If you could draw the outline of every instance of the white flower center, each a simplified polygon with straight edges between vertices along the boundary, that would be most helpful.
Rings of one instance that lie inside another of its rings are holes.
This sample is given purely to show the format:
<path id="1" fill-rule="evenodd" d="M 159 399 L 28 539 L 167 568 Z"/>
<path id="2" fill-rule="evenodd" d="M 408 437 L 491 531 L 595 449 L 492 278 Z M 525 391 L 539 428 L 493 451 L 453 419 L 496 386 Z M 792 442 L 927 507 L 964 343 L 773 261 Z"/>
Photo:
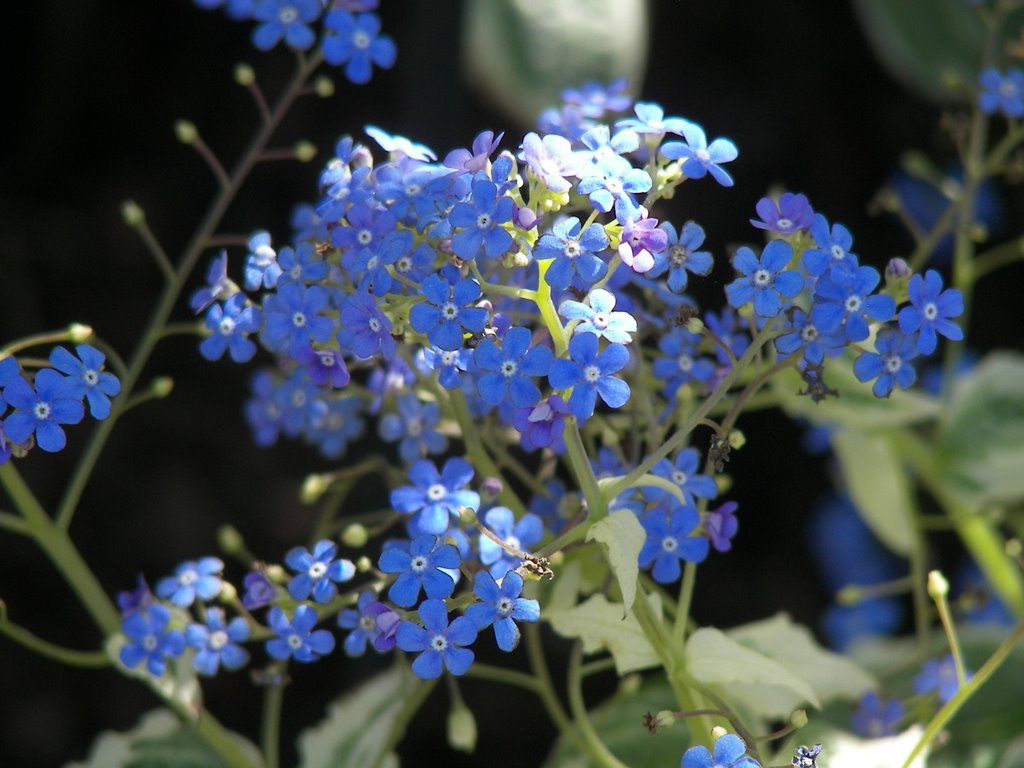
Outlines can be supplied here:
<path id="1" fill-rule="evenodd" d="M 426 495 L 429 500 L 436 502 L 445 498 L 447 494 L 447 490 L 443 484 L 437 483 L 430 486 L 426 491 Z"/>
<path id="2" fill-rule="evenodd" d="M 793 223 L 791 219 L 783 217 L 778 219 L 776 223 L 777 229 L 782 230 L 788 230 L 793 227 Z"/>
<path id="3" fill-rule="evenodd" d="M 292 318 L 293 326 L 297 328 L 301 328 L 306 325 L 307 319 L 305 313 L 300 311 L 294 313 Z"/>
<path id="4" fill-rule="evenodd" d="M 226 632 L 222 630 L 218 630 L 211 633 L 208 640 L 208 646 L 213 650 L 220 650 L 229 643 L 229 638 Z"/>
<path id="5" fill-rule="evenodd" d="M 317 580 L 323 578 L 327 571 L 327 565 L 318 561 L 311 564 L 308 569 L 308 574 L 312 579 Z"/>
<path id="6" fill-rule="evenodd" d="M 676 551 L 679 545 L 677 539 L 672 536 L 666 536 L 662 541 L 661 547 L 665 552 L 672 553 Z"/>

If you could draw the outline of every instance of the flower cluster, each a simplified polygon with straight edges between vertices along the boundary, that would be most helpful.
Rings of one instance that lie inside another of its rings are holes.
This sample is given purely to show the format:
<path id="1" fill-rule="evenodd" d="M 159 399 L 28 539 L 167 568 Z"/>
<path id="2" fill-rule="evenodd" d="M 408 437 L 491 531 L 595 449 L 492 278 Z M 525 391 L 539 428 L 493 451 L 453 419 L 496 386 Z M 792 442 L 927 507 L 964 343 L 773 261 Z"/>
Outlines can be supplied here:
<path id="1" fill-rule="evenodd" d="M 105 365 L 105 355 L 89 344 L 78 344 L 74 354 L 63 347 L 54 347 L 47 362 L 26 361 L 24 369 L 15 356 L 0 357 L 0 464 L 5 463 L 14 455 L 22 456 L 35 445 L 45 452 L 59 452 L 67 445 L 63 426 L 81 423 L 87 405 L 92 418 L 104 419 L 109 416 L 111 408 L 110 398 L 120 393 L 120 384 L 116 376 L 103 370 Z"/>
<path id="2" fill-rule="evenodd" d="M 378 0 L 195 0 L 196 5 L 209 10 L 222 7 L 230 18 L 239 21 L 253 21 L 257 24 L 252 33 L 252 44 L 260 50 L 267 51 L 282 43 L 294 51 L 307 51 L 316 44 L 318 37 L 316 25 L 321 24 L 320 42 L 325 61 L 332 66 L 343 66 L 346 79 L 361 85 L 371 80 L 373 66 L 388 69 L 395 63 L 397 50 L 391 38 L 380 34 L 380 19 L 373 11 L 379 6 Z"/>

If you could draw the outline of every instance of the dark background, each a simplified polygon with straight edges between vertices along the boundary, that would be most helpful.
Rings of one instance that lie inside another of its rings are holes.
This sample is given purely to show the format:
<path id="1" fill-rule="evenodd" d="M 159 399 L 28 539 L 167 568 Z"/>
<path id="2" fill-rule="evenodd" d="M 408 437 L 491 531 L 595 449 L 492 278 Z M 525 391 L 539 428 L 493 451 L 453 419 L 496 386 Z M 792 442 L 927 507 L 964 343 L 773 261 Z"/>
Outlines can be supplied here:
<path id="1" fill-rule="evenodd" d="M 127 357 L 160 288 L 158 272 L 138 240 L 120 222 L 119 203 L 130 196 L 146 210 L 150 226 L 173 256 L 184 246 L 215 189 L 200 160 L 173 138 L 172 121 L 187 116 L 229 167 L 253 129 L 255 115 L 249 96 L 231 80 L 235 62 L 251 61 L 271 98 L 290 73 L 292 57 L 282 49 L 262 56 L 248 45 L 249 27 L 179 0 L 53 0 L 18 5 L 5 23 L 6 139 L 0 159 L 0 341 L 78 321 L 88 323 Z M 922 147 L 943 162 L 953 148 L 938 127 L 940 109 L 901 89 L 876 62 L 846 2 L 664 2 L 654 4 L 649 68 L 640 95 L 705 126 L 709 137 L 730 136 L 741 149 L 732 190 L 705 182 L 670 213 L 677 224 L 693 217 L 708 231 L 707 247 L 720 257 L 732 243 L 758 240 L 747 223 L 757 199 L 774 183 L 808 194 L 815 208 L 850 227 L 863 262 L 879 266 L 908 247 L 896 223 L 868 216 L 868 202 L 908 147 Z M 72 531 L 81 550 L 111 594 L 130 587 L 139 571 L 155 582 L 181 561 L 217 552 L 215 532 L 225 522 L 240 528 L 256 556 L 274 559 L 309 536 L 315 512 L 295 499 L 304 474 L 332 466 L 301 445 L 254 448 L 240 414 L 250 368 L 202 361 L 193 338 L 175 337 L 160 345 L 148 373 L 176 379 L 173 396 L 131 412 L 117 428 L 83 501 Z M 260 226 L 284 239 L 291 205 L 314 197 L 317 174 L 338 136 L 370 122 L 444 152 L 468 144 L 480 129 L 507 130 L 510 147 L 524 132 L 462 83 L 457 56 L 460 2 L 384 2 L 383 23 L 400 48 L 396 67 L 358 89 L 338 76 L 335 98 L 301 100 L 274 143 L 311 139 L 322 151 L 311 164 L 279 163 L 258 168 L 221 230 L 245 234 Z M 734 553 L 701 567 L 695 612 L 698 620 L 726 626 L 785 610 L 813 627 L 827 598 L 812 582 L 801 526 L 829 485 L 826 463 L 801 454 L 797 429 L 774 413 L 741 421 L 751 443 L 732 462 L 743 528 Z M 156 702 L 143 687 L 108 671 L 86 672 L 60 667 L 0 637 L 0 764 L 30 768 L 84 758 L 95 732 L 128 727 Z M 0 531 L 0 592 L 13 620 L 64 646 L 93 649 L 100 637 L 41 554 L 27 541 Z M 493 707 L 493 691 L 467 680 L 463 694 L 478 707 L 482 751 L 491 766 L 535 764 L 553 736 L 533 701 L 501 692 L 503 707 Z M 373 669 L 375 662 L 349 662 L 338 653 L 315 667 L 298 669 L 286 699 L 285 740 L 318 720 L 329 697 Z M 260 703 L 243 674 L 217 679 L 205 689 L 211 709 L 227 724 L 256 738 Z M 53 457 L 36 452 L 18 466 L 51 509 L 90 426 L 69 429 L 69 450 Z M 444 686 L 404 750 L 406 766 L 437 764 L 443 747 Z M 975 320 L 972 341 L 982 347 L 1014 344 L 1016 331 L 992 312 Z M 1009 287 L 983 283 L 977 306 L 1008 306 Z M 725 265 L 706 298 L 713 302 L 730 275 Z M 512 748 L 529 728 L 529 752 Z M 472 764 L 470 757 L 446 756 L 452 766 Z"/>

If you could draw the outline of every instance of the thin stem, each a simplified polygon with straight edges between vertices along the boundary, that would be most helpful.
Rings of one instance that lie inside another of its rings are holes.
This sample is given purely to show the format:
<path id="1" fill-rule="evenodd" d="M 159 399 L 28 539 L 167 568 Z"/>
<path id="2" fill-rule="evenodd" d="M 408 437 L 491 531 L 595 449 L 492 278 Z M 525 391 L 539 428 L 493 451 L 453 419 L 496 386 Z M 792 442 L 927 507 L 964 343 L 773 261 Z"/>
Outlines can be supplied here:
<path id="1" fill-rule="evenodd" d="M 20 518 L 9 513 L 0 511 L 0 528 L 15 533 L 26 536 L 32 536 L 31 531 L 27 524 Z"/>
<path id="2" fill-rule="evenodd" d="M 525 673 L 482 663 L 476 661 L 467 671 L 466 676 L 514 686 L 539 694 L 541 686 L 535 678 Z"/>
<path id="3" fill-rule="evenodd" d="M 285 684 L 268 685 L 264 693 L 261 729 L 261 745 L 266 768 L 277 768 L 279 764 L 281 716 Z"/>
<path id="4" fill-rule="evenodd" d="M 206 163 L 215 177 L 222 190 L 228 190 L 231 186 L 232 182 L 231 178 L 213 151 L 209 147 L 197 133 L 190 145 L 193 147 Z"/>
<path id="5" fill-rule="evenodd" d="M 583 743 L 573 724 L 555 693 L 552 681 L 543 650 L 540 637 L 540 630 L 537 624 L 531 623 L 525 627 L 524 636 L 527 653 L 534 678 L 537 684 L 537 693 L 551 720 L 566 737 L 570 739 L 578 749 L 583 750 Z"/>
<path id="6" fill-rule="evenodd" d="M 609 657 L 580 665 L 580 676 L 585 677 L 607 671 L 615 668 L 615 661 L 613 657 Z"/>
<path id="7" fill-rule="evenodd" d="M 149 227 L 145 217 L 141 216 L 132 226 L 139 236 L 148 251 L 153 258 L 168 284 L 175 279 L 175 270 L 165 250 Z"/>
<path id="8" fill-rule="evenodd" d="M 571 649 L 568 673 L 568 697 L 574 720 L 584 743 L 584 749 L 595 765 L 604 766 L 611 768 L 627 768 L 624 764 L 612 753 L 600 738 L 589 719 L 582 693 L 582 677 L 580 673 L 582 653 L 582 641 L 576 641 Z"/>
<path id="9" fill-rule="evenodd" d="M 403 703 L 389 730 L 373 763 L 371 768 L 380 768 L 384 765 L 387 758 L 405 733 L 406 726 L 413 716 L 426 700 L 436 684 L 438 680 L 423 681 L 416 677 L 415 687 L 409 692 L 405 693 Z"/>
<path id="10" fill-rule="evenodd" d="M 33 347 L 66 342 L 72 340 L 72 328 L 70 327 L 61 330 L 45 332 L 24 337 L 11 343 L 4 347 L 0 348 L 0 359 L 13 355 L 21 350 Z"/>
<path id="11" fill-rule="evenodd" d="M 0 600 L 0 632 L 24 647 L 38 654 L 69 666 L 85 668 L 102 668 L 110 665 L 110 660 L 103 651 L 82 651 L 66 648 L 42 639 L 27 630 L 8 620 L 4 603 Z"/>
<path id="12" fill-rule="evenodd" d="M 1004 267 L 1024 259 L 1024 238 L 1017 238 L 976 256 L 974 264 L 974 277 L 976 281 Z"/>
<path id="13" fill-rule="evenodd" d="M 128 369 L 121 382 L 122 394 L 113 400 L 111 417 L 98 423 L 64 493 L 57 511 L 56 522 L 58 529 L 66 531 L 72 522 L 79 500 L 115 424 L 143 370 L 169 318 L 177 304 L 180 293 L 210 238 L 215 232 L 228 208 L 256 163 L 258 158 L 304 84 L 320 63 L 322 56 L 319 52 L 298 69 L 276 105 L 268 120 L 262 125 L 237 164 L 226 187 L 222 188 L 183 252 L 173 279 L 168 282 L 153 311 L 144 333 L 130 359 Z"/>
<path id="14" fill-rule="evenodd" d="M 684 565 L 682 582 L 680 587 L 675 618 L 672 626 L 671 637 L 672 647 L 683 648 L 695 584 L 697 568 L 697 563 L 688 560 Z"/>

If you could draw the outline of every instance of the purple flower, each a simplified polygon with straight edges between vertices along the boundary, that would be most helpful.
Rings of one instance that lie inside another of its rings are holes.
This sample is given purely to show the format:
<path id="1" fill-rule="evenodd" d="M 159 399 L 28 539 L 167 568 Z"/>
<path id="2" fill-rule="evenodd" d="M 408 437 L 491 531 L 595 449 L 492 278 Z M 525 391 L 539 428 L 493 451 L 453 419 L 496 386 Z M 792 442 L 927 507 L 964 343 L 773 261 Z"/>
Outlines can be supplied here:
<path id="1" fill-rule="evenodd" d="M 327 387 L 342 388 L 350 382 L 350 375 L 341 352 L 333 349 L 314 349 L 310 347 L 304 347 L 295 357 L 296 361 L 305 367 L 310 381 L 320 387 Z"/>
<path id="2" fill-rule="evenodd" d="M 641 207 L 637 209 L 638 215 L 636 219 L 629 217 L 620 220 L 623 225 L 620 243 L 617 250 L 620 259 L 635 272 L 642 274 L 650 271 L 655 266 L 655 255 L 665 250 L 668 242 L 668 235 L 666 231 L 657 227 L 659 220 L 647 217 L 647 210 Z"/>
<path id="3" fill-rule="evenodd" d="M 784 192 L 780 197 L 777 203 L 769 197 L 761 198 L 755 206 L 757 212 L 761 219 L 750 219 L 750 223 L 757 228 L 785 235 L 798 231 L 808 229 L 814 221 L 815 215 L 806 196 L 798 193 Z"/>
<path id="4" fill-rule="evenodd" d="M 533 407 L 528 407 L 517 410 L 514 416 L 513 425 L 521 434 L 520 445 L 524 451 L 530 452 L 540 448 L 549 448 L 556 454 L 564 454 L 565 446 L 563 434 L 565 417 L 571 412 L 564 400 L 556 394 L 552 394 Z"/>
<path id="5" fill-rule="evenodd" d="M 738 507 L 738 503 L 730 501 L 725 503 L 717 509 L 707 513 L 703 524 L 705 533 L 714 549 L 723 553 L 731 550 L 731 541 L 735 536 L 738 530 L 738 521 L 735 516 L 735 512 Z"/>
<path id="6" fill-rule="evenodd" d="M 384 633 L 379 621 L 382 616 L 389 614 L 394 616 L 397 624 L 400 620 L 391 608 L 376 600 L 376 593 L 369 591 L 360 593 L 355 609 L 345 609 L 340 612 L 337 620 L 340 628 L 352 630 L 346 638 L 343 645 L 346 655 L 353 657 L 362 656 L 365 652 L 367 642 L 371 642 L 377 652 L 383 652 L 388 649 L 382 646 L 386 641 L 381 640 Z M 395 645 L 392 637 L 391 646 Z"/>
<path id="7" fill-rule="evenodd" d="M 734 182 L 731 176 L 719 165 L 736 159 L 738 155 L 737 147 L 728 139 L 720 138 L 714 140 L 708 145 L 704 131 L 699 125 L 685 121 L 681 128 L 685 143 L 676 141 L 665 143 L 661 148 L 661 154 L 666 158 L 672 160 L 682 160 L 682 172 L 687 178 L 694 179 L 702 178 L 709 173 L 722 186 L 732 186 Z"/>
<path id="8" fill-rule="evenodd" d="M 447 168 L 454 169 L 461 172 L 475 173 L 486 169 L 490 157 L 501 143 L 504 133 L 496 134 L 490 130 L 479 133 L 475 138 L 470 149 L 461 148 L 453 150 L 444 158 L 443 165 Z"/>
<path id="9" fill-rule="evenodd" d="M 958 290 L 953 288 L 942 290 L 943 282 L 939 273 L 934 270 L 928 270 L 923 279 L 919 273 L 912 276 L 907 287 L 912 306 L 901 308 L 898 318 L 900 330 L 907 334 L 918 333 L 917 346 L 919 353 L 927 355 L 933 353 L 937 344 L 936 333 L 952 340 L 963 340 L 963 330 L 949 319 L 961 315 L 964 310 L 963 296 Z"/>
<path id="10" fill-rule="evenodd" d="M 578 162 L 574 155 L 570 141 L 562 136 L 554 135 L 547 135 L 542 138 L 536 133 L 530 132 L 525 136 L 522 146 L 522 156 L 529 168 L 547 187 L 553 193 L 567 193 L 573 185 L 564 177 L 575 175 Z"/>
<path id="11" fill-rule="evenodd" d="M 738 308 L 752 301 L 755 315 L 762 318 L 774 317 L 781 312 L 786 301 L 794 298 L 803 287 L 803 278 L 797 271 L 785 270 L 792 256 L 792 247 L 784 241 L 774 240 L 765 246 L 760 257 L 755 256 L 753 251 L 745 246 L 739 248 L 733 258 L 733 266 L 743 275 L 725 287 L 730 306 Z"/>
<path id="12" fill-rule="evenodd" d="M 237 291 L 237 287 L 227 276 L 227 250 L 222 250 L 220 254 L 213 259 L 208 270 L 207 279 L 207 286 L 201 288 L 194 292 L 189 301 L 190 306 L 197 315 L 215 302 L 226 298 Z"/>
<path id="13" fill-rule="evenodd" d="M 548 376 L 550 385 L 555 389 L 574 388 L 567 402 L 570 410 L 581 422 L 593 415 L 598 394 L 609 407 L 618 408 L 625 404 L 630 396 L 630 387 L 626 382 L 613 376 L 627 364 L 629 357 L 628 351 L 623 345 L 611 344 L 598 355 L 598 338 L 592 334 L 581 334 L 573 337 L 569 344 L 570 360 L 558 358 L 553 362 Z"/>
<path id="14" fill-rule="evenodd" d="M 456 617 L 449 626 L 447 609 L 443 600 L 431 599 L 423 601 L 418 610 L 422 627 L 406 620 L 398 627 L 396 638 L 398 647 L 407 652 L 420 652 L 411 665 L 412 671 L 422 679 L 437 679 L 445 668 L 452 674 L 458 676 L 466 672 L 474 660 L 474 652 L 464 647 L 475 642 L 477 632 L 472 621 L 464 616 Z"/>
<path id="15" fill-rule="evenodd" d="M 19 375 L 8 379 L 4 386 L 4 398 L 9 406 L 16 409 L 2 422 L 7 439 L 16 444 L 23 444 L 34 434 L 38 446 L 44 451 L 55 452 L 62 450 L 66 444 L 66 437 L 60 424 L 78 424 L 84 418 L 84 407 L 76 392 L 79 388 L 78 382 L 67 379 L 55 370 L 46 367 L 35 374 L 35 388 Z"/>
<path id="16" fill-rule="evenodd" d="M 244 607 L 251 611 L 270 604 L 276 597 L 277 589 L 262 570 L 255 570 L 245 576 L 243 584 L 245 590 L 242 600 Z"/>

